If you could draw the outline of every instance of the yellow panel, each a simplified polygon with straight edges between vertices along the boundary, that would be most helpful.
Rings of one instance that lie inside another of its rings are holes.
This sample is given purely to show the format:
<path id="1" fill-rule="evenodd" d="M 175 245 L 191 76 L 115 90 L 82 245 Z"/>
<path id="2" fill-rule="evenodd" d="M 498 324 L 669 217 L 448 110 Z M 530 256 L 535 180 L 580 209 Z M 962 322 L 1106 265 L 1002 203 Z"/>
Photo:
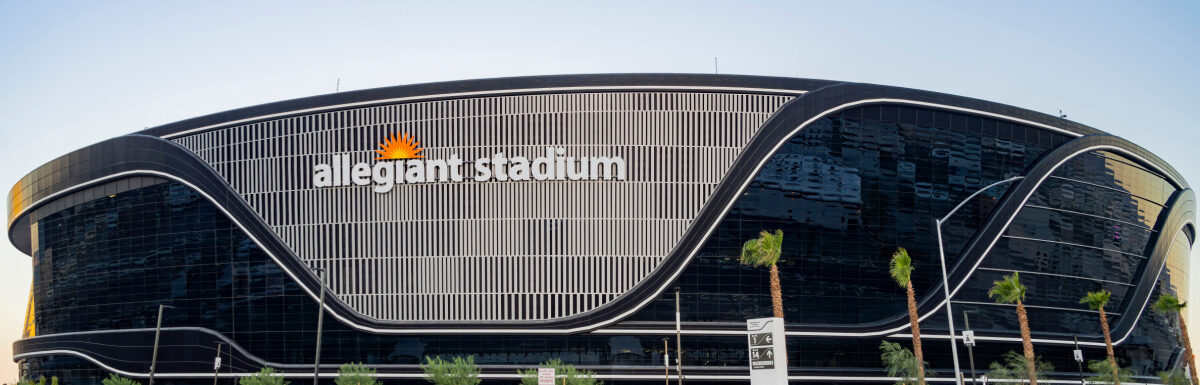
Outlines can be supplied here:
<path id="1" fill-rule="evenodd" d="M 36 337 L 36 330 L 35 315 L 34 311 L 35 307 L 32 284 L 27 304 L 27 310 L 22 338 Z"/>

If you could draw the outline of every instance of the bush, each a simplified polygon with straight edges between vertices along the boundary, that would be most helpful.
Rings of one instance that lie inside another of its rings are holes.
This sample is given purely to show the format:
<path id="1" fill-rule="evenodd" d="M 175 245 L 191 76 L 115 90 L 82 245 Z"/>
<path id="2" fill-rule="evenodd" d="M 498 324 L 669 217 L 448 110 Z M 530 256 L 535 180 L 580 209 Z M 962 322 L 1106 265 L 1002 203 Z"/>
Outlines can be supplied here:
<path id="1" fill-rule="evenodd" d="M 287 385 L 289 382 L 285 380 L 282 376 L 274 375 L 276 374 L 273 368 L 265 367 L 258 372 L 249 376 L 239 378 L 239 385 Z"/>
<path id="2" fill-rule="evenodd" d="M 44 376 L 39 378 L 38 382 L 34 382 L 28 379 L 22 379 L 17 382 L 17 385 L 46 385 L 46 379 Z M 58 378 L 55 376 L 51 376 L 51 385 L 58 385 Z M 104 385 L 109 385 L 106 381 Z M 139 384 L 134 382 L 133 384 Z"/>
<path id="3" fill-rule="evenodd" d="M 560 359 L 554 359 L 539 364 L 539 368 L 551 368 L 555 369 L 556 385 L 568 385 L 602 385 L 604 382 L 596 380 L 594 372 L 583 370 L 578 370 L 572 365 L 563 363 Z M 522 375 L 520 385 L 538 385 L 537 368 L 524 371 L 518 371 Z"/>
<path id="4" fill-rule="evenodd" d="M 1180 368 L 1176 368 L 1168 372 L 1159 372 L 1160 379 L 1164 385 L 1191 385 L 1190 376 Z"/>
<path id="5" fill-rule="evenodd" d="M 436 385 L 478 385 L 481 381 L 479 378 L 479 370 L 475 364 L 472 356 L 469 356 L 465 359 L 458 357 L 454 357 L 453 361 L 446 361 L 438 357 L 431 358 L 426 356 L 426 363 L 421 365 L 428 381 Z"/>
<path id="6" fill-rule="evenodd" d="M 1020 380 L 1028 381 L 1028 375 L 1026 365 L 1026 361 L 1023 355 L 1014 351 L 1008 351 L 1002 358 L 1002 362 L 994 362 L 990 364 L 987 376 L 991 379 L 997 379 Z M 1035 374 L 1038 380 L 1046 379 L 1043 373 L 1054 371 L 1053 365 L 1047 362 L 1042 360 L 1040 356 L 1035 356 Z"/>
<path id="7" fill-rule="evenodd" d="M 376 379 L 376 371 L 368 368 L 360 364 L 349 363 L 341 366 L 339 369 L 338 375 L 335 381 L 335 385 L 381 385 L 381 382 Z"/>
<path id="8" fill-rule="evenodd" d="M 1099 360 L 1089 361 L 1087 366 L 1095 375 L 1087 379 L 1089 383 L 1114 383 L 1113 378 L 1111 361 L 1107 359 Z M 1131 383 L 1131 372 L 1129 368 L 1122 368 L 1118 365 L 1118 371 L 1119 381 L 1123 383 Z"/>
<path id="9" fill-rule="evenodd" d="M 102 385 L 141 385 L 141 382 L 136 381 L 129 378 L 123 377 L 116 374 L 110 374 L 108 377 L 102 380 Z"/>

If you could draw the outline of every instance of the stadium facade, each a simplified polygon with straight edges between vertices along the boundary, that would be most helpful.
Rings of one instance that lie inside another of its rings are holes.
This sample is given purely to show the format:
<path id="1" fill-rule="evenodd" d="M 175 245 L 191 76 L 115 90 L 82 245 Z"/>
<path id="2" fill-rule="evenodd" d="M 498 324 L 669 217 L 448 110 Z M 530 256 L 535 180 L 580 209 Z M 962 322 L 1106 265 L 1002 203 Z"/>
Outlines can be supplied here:
<path id="1" fill-rule="evenodd" d="M 1089 360 L 1104 357 L 1098 314 L 1078 302 L 1086 292 L 1104 288 L 1114 293 L 1108 311 L 1117 356 L 1141 382 L 1157 382 L 1156 372 L 1182 366 L 1183 350 L 1177 320 L 1151 311 L 1147 303 L 1162 293 L 1187 297 L 1188 258 L 1194 238 L 1194 192 L 1169 164 L 1127 140 L 1057 117 L 966 97 L 870 84 L 754 76 L 645 74 L 545 76 L 434 83 L 345 92 L 249 107 L 164 125 L 78 149 L 35 169 L 11 188 L 7 232 L 14 246 L 33 257 L 33 279 L 24 337 L 13 344 L 23 374 L 90 383 L 108 373 L 147 378 L 159 304 L 172 305 L 163 314 L 156 382 L 199 383 L 274 367 L 297 380 L 312 375 L 322 276 L 328 284 L 320 372 L 331 377 L 342 363 L 363 362 L 389 381 L 419 381 L 423 356 L 474 356 L 487 382 L 514 382 L 517 371 L 554 358 L 594 371 L 608 383 L 663 381 L 663 338 L 675 338 L 675 291 L 680 292 L 683 373 L 688 383 L 748 381 L 745 320 L 772 314 L 767 271 L 739 264 L 740 246 L 762 230 L 781 229 L 785 235 L 780 270 L 787 327 L 790 376 L 797 383 L 888 382 L 878 355 L 880 341 L 909 342 L 905 292 L 888 277 L 888 257 L 899 246 L 911 251 L 926 357 L 942 378 L 952 372 L 934 219 L 965 203 L 942 227 L 955 323 L 961 331 L 966 313 L 977 338 L 974 366 L 981 368 L 1020 347 L 1015 312 L 985 295 L 992 282 L 1015 271 L 1028 287 L 1028 310 L 1036 352 L 1056 366 L 1051 378 L 1078 379 L 1071 352 L 1076 337 Z M 984 186 L 1016 176 L 1024 177 L 965 199 Z M 218 345 L 224 365 L 213 372 Z"/>

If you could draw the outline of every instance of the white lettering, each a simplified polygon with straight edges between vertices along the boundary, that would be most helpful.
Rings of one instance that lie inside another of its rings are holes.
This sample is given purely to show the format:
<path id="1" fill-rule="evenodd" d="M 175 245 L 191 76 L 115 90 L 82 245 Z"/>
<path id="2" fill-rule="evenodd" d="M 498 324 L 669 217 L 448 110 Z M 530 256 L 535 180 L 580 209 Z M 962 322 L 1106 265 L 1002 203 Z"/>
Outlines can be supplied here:
<path id="1" fill-rule="evenodd" d="M 353 166 L 352 175 L 353 183 L 360 186 L 365 186 L 371 182 L 371 167 L 364 163 L 358 163 Z"/>
<path id="2" fill-rule="evenodd" d="M 507 163 L 508 159 L 504 157 L 503 153 L 498 153 L 493 156 L 492 160 L 494 176 L 496 180 L 500 181 L 504 181 L 508 180 L 508 176 L 505 172 L 504 167 Z"/>
<path id="3" fill-rule="evenodd" d="M 341 155 L 335 155 L 332 160 L 332 186 L 341 186 L 341 176 L 340 178 L 341 170 Z"/>
<path id="4" fill-rule="evenodd" d="M 418 159 L 413 159 L 406 162 L 408 167 L 408 169 L 405 174 L 405 180 L 409 183 L 421 183 L 425 182 L 425 168 L 423 162 Z"/>
<path id="5" fill-rule="evenodd" d="M 341 158 L 342 171 L 341 174 L 342 178 L 341 185 L 344 186 L 349 186 L 351 183 L 351 172 L 350 155 L 342 155 Z"/>
<path id="6" fill-rule="evenodd" d="M 318 164 L 314 166 L 313 183 L 315 187 L 332 187 L 332 182 L 330 176 L 331 170 L 329 164 Z"/>
<path id="7" fill-rule="evenodd" d="M 430 183 L 435 181 L 435 177 L 438 182 L 446 182 L 448 179 L 448 165 L 446 161 L 438 159 L 425 161 L 426 167 L 426 182 Z"/>
<path id="8" fill-rule="evenodd" d="M 553 179 L 555 174 L 554 161 L 554 147 L 547 147 L 546 156 L 544 157 L 538 157 L 533 160 L 531 171 L 534 180 L 543 181 L 549 179 Z"/>
<path id="9" fill-rule="evenodd" d="M 511 157 L 511 166 L 509 171 L 510 179 L 514 181 L 525 181 L 530 179 L 530 171 L 529 164 L 526 158 L 518 156 L 518 157 Z"/>
<path id="10" fill-rule="evenodd" d="M 578 180 L 588 179 L 589 163 L 589 158 L 584 157 L 579 159 L 577 163 L 580 167 L 576 167 L 576 162 L 574 162 L 572 157 L 566 157 L 566 162 L 571 166 L 567 168 L 567 175 L 568 179 L 573 181 Z"/>
<path id="11" fill-rule="evenodd" d="M 449 167 L 450 173 L 450 177 L 451 181 L 456 182 L 463 182 L 463 176 L 461 172 L 463 161 L 459 158 L 457 154 L 451 154 L 449 160 L 446 162 Z"/>
<path id="12" fill-rule="evenodd" d="M 625 180 L 625 163 L 623 159 L 619 157 L 615 157 L 611 158 L 607 157 L 591 157 L 591 173 L 590 178 L 595 181 L 599 176 L 599 172 L 598 168 L 603 168 L 604 174 L 604 179 L 607 180 L 613 176 L 615 170 L 615 175 L 617 180 Z"/>
<path id="13" fill-rule="evenodd" d="M 374 164 L 372 171 L 373 179 L 376 185 L 373 190 L 377 193 L 385 193 L 391 191 L 395 183 L 395 162 L 384 161 Z"/>
<path id="14" fill-rule="evenodd" d="M 618 156 L 579 157 L 567 156 L 565 148 L 546 146 L 544 155 L 531 158 L 520 156 L 507 157 L 502 151 L 489 157 L 480 157 L 469 166 L 455 153 L 444 159 L 383 160 L 374 162 L 352 163 L 349 154 L 333 155 L 330 163 L 321 163 L 313 165 L 312 180 L 313 186 L 318 188 L 356 185 L 363 186 L 374 184 L 373 190 L 378 193 L 391 192 L 397 184 L 462 182 L 467 179 L 479 182 L 495 181 L 602 180 L 627 180 L 627 165 L 624 159 Z"/>
<path id="15" fill-rule="evenodd" d="M 489 158 L 478 158 L 474 163 L 475 168 L 477 172 L 474 178 L 475 181 L 481 182 L 486 181 L 492 178 L 492 177 L 489 165 Z"/>
<path id="16" fill-rule="evenodd" d="M 565 148 L 559 147 L 556 151 L 557 158 L 555 163 L 556 169 L 554 179 L 559 180 L 564 180 L 565 176 L 565 161 L 563 157 L 565 153 Z M 570 162 L 567 159 L 566 162 Z"/>

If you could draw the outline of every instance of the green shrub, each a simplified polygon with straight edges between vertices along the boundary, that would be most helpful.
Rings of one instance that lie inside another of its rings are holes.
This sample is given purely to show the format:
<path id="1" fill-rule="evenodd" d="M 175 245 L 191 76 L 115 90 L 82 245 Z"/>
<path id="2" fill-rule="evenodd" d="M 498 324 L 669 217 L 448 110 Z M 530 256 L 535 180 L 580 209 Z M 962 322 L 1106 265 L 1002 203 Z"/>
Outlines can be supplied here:
<path id="1" fill-rule="evenodd" d="M 1026 366 L 1026 361 L 1023 355 L 1014 351 L 1009 351 L 1003 355 L 1001 362 L 994 362 L 990 364 L 987 376 L 991 379 L 1021 380 L 1026 383 L 1029 379 Z M 1045 373 L 1054 371 L 1053 365 L 1041 359 L 1039 355 L 1035 359 L 1035 375 L 1040 380 L 1045 379 Z"/>
<path id="2" fill-rule="evenodd" d="M 258 373 L 239 378 L 239 385 L 287 385 L 289 382 L 285 380 L 282 376 L 274 375 L 276 374 L 273 368 L 264 367 Z"/>
<path id="3" fill-rule="evenodd" d="M 381 385 L 381 382 L 376 379 L 376 371 L 366 367 L 360 363 L 349 363 L 342 365 L 339 369 L 338 376 L 335 381 L 335 385 Z"/>
<path id="4" fill-rule="evenodd" d="M 129 378 L 123 377 L 116 374 L 110 374 L 108 377 L 102 380 L 102 385 L 141 385 L 141 382 L 136 381 Z"/>
<path id="5" fill-rule="evenodd" d="M 38 382 L 34 382 L 28 379 L 22 379 L 17 382 L 17 385 L 46 385 L 46 379 L 44 376 L 39 378 Z M 51 385 L 58 385 L 58 378 L 55 376 L 51 376 Z"/>
<path id="6" fill-rule="evenodd" d="M 1191 385 L 1190 379 L 1187 373 L 1183 370 L 1179 368 L 1176 368 L 1168 372 L 1159 372 L 1160 379 L 1164 385 Z"/>
<path id="7" fill-rule="evenodd" d="M 583 370 L 578 370 L 572 365 L 563 363 L 560 359 L 553 359 L 539 364 L 539 368 L 551 368 L 555 369 L 556 385 L 568 385 L 602 385 L 604 382 L 596 380 L 594 372 Z M 522 375 L 520 385 L 538 385 L 537 368 L 524 371 L 518 371 Z"/>
<path id="8" fill-rule="evenodd" d="M 436 385 L 478 385 L 481 381 L 479 378 L 479 370 L 474 362 L 473 356 L 469 356 L 465 359 L 458 357 L 454 357 L 453 361 L 446 361 L 438 357 L 426 357 L 426 363 L 421 365 L 428 381 Z"/>
<path id="9" fill-rule="evenodd" d="M 1087 381 L 1090 383 L 1114 383 L 1113 379 L 1112 368 L 1110 360 L 1106 359 L 1102 360 L 1097 360 L 1089 361 L 1087 366 L 1095 375 L 1088 378 Z M 1118 371 L 1119 381 L 1123 383 L 1131 383 L 1131 372 L 1129 368 L 1122 368 L 1118 365 Z"/>

